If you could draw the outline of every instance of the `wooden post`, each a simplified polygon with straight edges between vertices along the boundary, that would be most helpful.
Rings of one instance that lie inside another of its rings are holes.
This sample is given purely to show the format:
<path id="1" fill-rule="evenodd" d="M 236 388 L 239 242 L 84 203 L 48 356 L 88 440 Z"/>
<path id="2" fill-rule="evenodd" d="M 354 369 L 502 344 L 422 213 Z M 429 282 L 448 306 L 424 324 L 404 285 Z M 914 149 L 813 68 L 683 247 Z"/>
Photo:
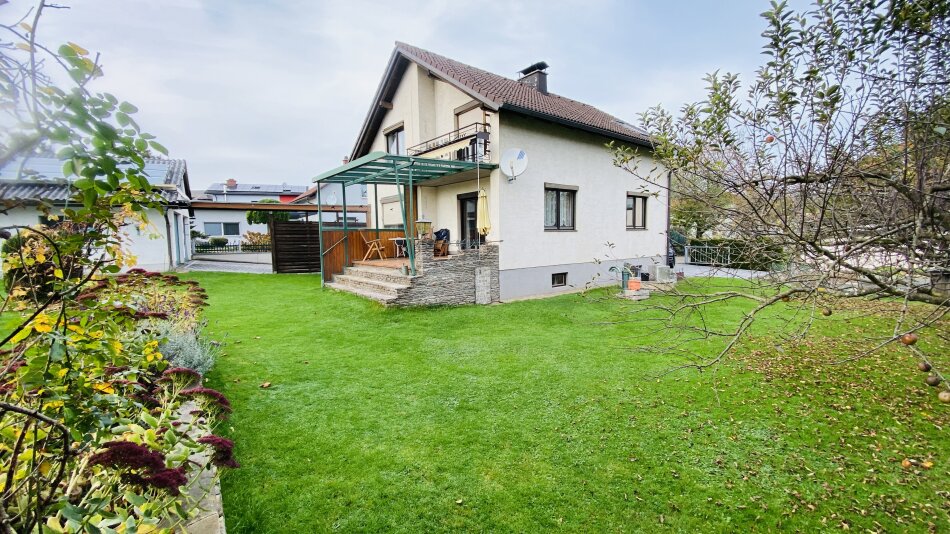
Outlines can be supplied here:
<path id="1" fill-rule="evenodd" d="M 320 271 L 321 287 L 325 287 L 326 279 L 324 268 L 324 248 L 322 208 L 321 185 L 318 181 L 317 186 L 318 221 L 319 244 L 320 262 Z"/>
<path id="2" fill-rule="evenodd" d="M 347 206 L 346 191 L 347 187 L 345 183 L 341 183 L 342 195 L 343 221 L 344 243 L 344 268 L 350 265 L 349 250 L 349 235 L 347 211 Z"/>

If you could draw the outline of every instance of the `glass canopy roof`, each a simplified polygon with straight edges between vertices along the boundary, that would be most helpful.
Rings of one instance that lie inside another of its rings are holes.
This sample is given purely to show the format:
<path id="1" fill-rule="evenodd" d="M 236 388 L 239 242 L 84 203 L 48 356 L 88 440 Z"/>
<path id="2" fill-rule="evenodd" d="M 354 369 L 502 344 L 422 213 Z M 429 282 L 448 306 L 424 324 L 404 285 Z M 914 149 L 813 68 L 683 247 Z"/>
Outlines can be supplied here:
<path id="1" fill-rule="evenodd" d="M 406 184 L 411 179 L 414 184 L 477 168 L 492 169 L 498 166 L 491 164 L 441 159 L 433 159 L 389 154 L 384 152 L 373 152 L 369 154 L 315 177 L 313 181 L 319 183 L 338 183 L 348 186 L 358 184 Z"/>

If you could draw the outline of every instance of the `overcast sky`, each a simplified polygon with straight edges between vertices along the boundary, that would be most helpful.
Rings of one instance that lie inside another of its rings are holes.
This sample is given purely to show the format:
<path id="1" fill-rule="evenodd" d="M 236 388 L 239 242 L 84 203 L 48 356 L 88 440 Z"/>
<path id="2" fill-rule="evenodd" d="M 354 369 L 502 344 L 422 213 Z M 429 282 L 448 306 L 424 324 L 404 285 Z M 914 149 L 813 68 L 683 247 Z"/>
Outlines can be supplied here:
<path id="1" fill-rule="evenodd" d="M 658 103 L 674 108 L 703 96 L 703 74 L 716 70 L 738 72 L 747 80 L 760 64 L 763 22 L 758 14 L 768 8 L 767 1 L 697 2 L 629 0 L 401 1 L 397 2 L 280 0 L 59 0 L 72 9 L 48 11 L 39 29 L 40 40 L 51 45 L 70 40 L 101 54 L 105 75 L 93 88 L 110 92 L 139 106 L 138 122 L 169 148 L 171 157 L 186 158 L 194 191 L 231 177 L 241 182 L 309 184 L 312 177 L 339 164 L 349 154 L 396 39 L 511 78 L 520 69 L 542 59 L 550 64 L 548 90 L 598 107 L 635 124 L 641 111 Z M 14 0 L 0 9 L 0 16 L 6 23 L 36 2 Z"/>

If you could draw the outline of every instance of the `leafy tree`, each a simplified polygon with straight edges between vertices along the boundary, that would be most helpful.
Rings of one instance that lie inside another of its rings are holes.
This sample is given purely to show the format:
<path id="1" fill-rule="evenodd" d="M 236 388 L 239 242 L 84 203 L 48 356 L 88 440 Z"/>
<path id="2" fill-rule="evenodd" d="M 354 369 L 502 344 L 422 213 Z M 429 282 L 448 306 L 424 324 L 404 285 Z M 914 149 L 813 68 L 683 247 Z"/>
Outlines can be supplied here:
<path id="1" fill-rule="evenodd" d="M 701 179 L 689 180 L 676 175 L 671 187 L 674 192 L 670 198 L 670 207 L 671 223 L 685 231 L 688 237 L 702 238 L 708 231 L 713 230 L 721 223 L 721 214 L 723 210 L 731 205 L 731 197 L 713 181 Z"/>
<path id="2" fill-rule="evenodd" d="M 807 334 L 816 315 L 831 315 L 838 306 L 875 299 L 887 302 L 894 327 L 869 343 L 871 350 L 902 341 L 920 360 L 929 385 L 946 384 L 944 375 L 934 366 L 925 338 L 939 336 L 950 306 L 950 176 L 950 119 L 950 61 L 950 3 L 945 0 L 821 0 L 802 13 L 789 9 L 785 2 L 774 2 L 765 14 L 765 62 L 745 90 L 736 74 L 709 74 L 707 99 L 685 107 L 677 117 L 659 107 L 647 111 L 642 122 L 654 137 L 657 171 L 642 172 L 637 166 L 634 149 L 612 146 L 615 162 L 645 180 L 665 185 L 667 170 L 674 174 L 672 197 L 680 193 L 697 204 L 690 212 L 716 215 L 715 220 L 750 251 L 780 248 L 786 267 L 754 281 L 751 287 L 703 295 L 673 290 L 674 305 L 662 307 L 677 335 L 731 340 L 722 344 L 708 343 L 709 352 L 691 353 L 689 366 L 703 369 L 721 360 L 747 332 L 762 311 L 774 306 L 790 306 L 782 331 L 796 339 Z M 694 320 L 703 316 L 706 302 L 747 301 L 752 310 L 721 330 Z M 717 203 L 691 189 L 702 183 L 730 198 L 728 203 Z M 950 402 L 950 392 L 943 391 L 939 398 Z"/>
<path id="3" fill-rule="evenodd" d="M 289 221 L 289 213 L 285 211 L 250 210 L 246 212 L 246 219 L 249 224 L 267 224 L 273 221 Z M 272 199 L 263 199 L 258 202 L 258 204 L 280 204 L 279 201 Z"/>
<path id="4" fill-rule="evenodd" d="M 90 91 L 88 84 L 103 74 L 97 57 L 73 42 L 51 50 L 36 37 L 44 12 L 58 7 L 41 0 L 22 19 L 0 26 L 0 150 L 0 166 L 17 165 L 19 176 L 29 175 L 28 156 L 52 152 L 58 156 L 74 193 L 62 213 L 53 213 L 51 205 L 38 207 L 50 220 L 61 217 L 69 222 L 51 227 L 0 226 L 0 238 L 5 238 L 4 273 L 11 273 L 10 290 L 0 304 L 0 314 L 16 324 L 0 334 L 0 474 L 0 532 L 152 532 L 164 525 L 175 531 L 187 517 L 179 490 L 191 465 L 190 455 L 229 449 L 230 442 L 210 435 L 193 441 L 186 433 L 207 432 L 226 403 L 204 388 L 184 388 L 201 378 L 188 369 L 167 369 L 155 331 L 141 322 L 171 317 L 193 321 L 205 298 L 203 291 L 170 276 L 141 272 L 107 277 L 131 265 L 120 228 L 131 222 L 144 224 L 146 209 L 161 207 L 161 196 L 153 190 L 143 169 L 149 150 L 166 153 L 165 148 L 141 129 L 133 117 L 136 107 L 110 94 Z M 184 399 L 193 399 L 209 418 L 196 417 L 176 430 Z M 0 213 L 19 206 L 16 202 L 3 202 Z"/>

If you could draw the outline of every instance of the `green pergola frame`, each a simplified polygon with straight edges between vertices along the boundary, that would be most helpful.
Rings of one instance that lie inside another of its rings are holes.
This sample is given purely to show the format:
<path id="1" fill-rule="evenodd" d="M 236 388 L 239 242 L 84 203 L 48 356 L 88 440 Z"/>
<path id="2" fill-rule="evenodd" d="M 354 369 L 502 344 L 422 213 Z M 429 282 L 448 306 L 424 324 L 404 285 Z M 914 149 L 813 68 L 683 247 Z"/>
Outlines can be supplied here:
<path id="1" fill-rule="evenodd" d="M 318 184 L 335 183 L 342 185 L 343 230 L 345 242 L 349 237 L 347 214 L 346 190 L 349 186 L 361 184 L 407 186 L 408 199 L 406 199 L 402 187 L 397 187 L 398 191 L 411 274 L 416 274 L 414 237 L 410 237 L 410 224 L 407 213 L 407 203 L 409 207 L 408 213 L 412 213 L 414 205 L 413 190 L 415 185 L 462 172 L 480 169 L 492 170 L 498 165 L 475 162 L 424 158 L 390 154 L 383 152 L 373 152 L 317 176 L 312 181 Z M 318 218 L 319 231 L 321 235 L 320 244 L 321 266 L 324 254 L 321 188 L 317 187 Z M 349 264 L 348 243 L 344 243 L 345 258 L 344 263 Z M 325 278 L 321 268 L 321 280 Z"/>

